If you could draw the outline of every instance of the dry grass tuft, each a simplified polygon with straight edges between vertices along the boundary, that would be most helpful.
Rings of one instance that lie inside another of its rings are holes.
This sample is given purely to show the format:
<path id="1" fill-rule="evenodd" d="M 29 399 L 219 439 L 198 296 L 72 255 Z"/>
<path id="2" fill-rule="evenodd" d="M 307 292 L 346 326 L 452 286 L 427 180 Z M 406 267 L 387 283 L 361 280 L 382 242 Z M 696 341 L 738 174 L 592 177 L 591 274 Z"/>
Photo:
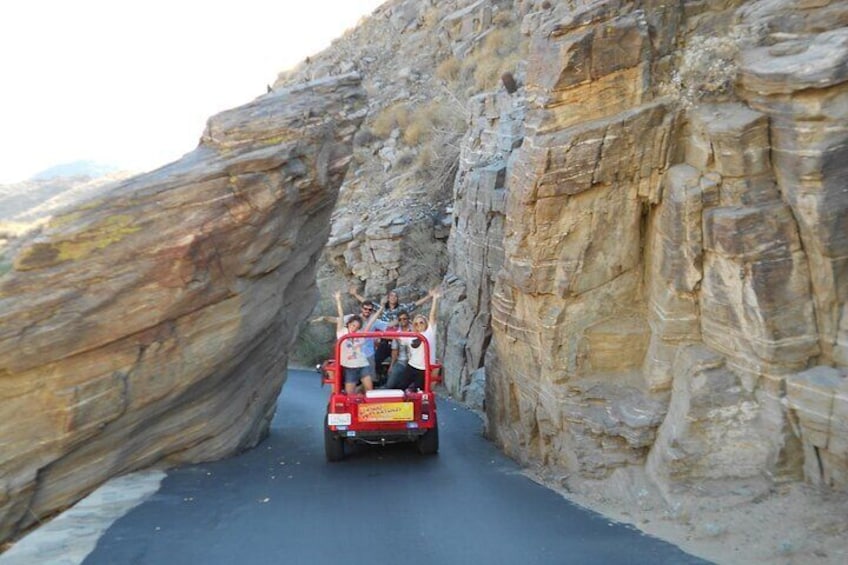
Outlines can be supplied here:
<path id="1" fill-rule="evenodd" d="M 473 85 L 478 92 L 495 88 L 502 75 L 507 72 L 514 72 L 518 64 L 525 56 L 526 42 L 522 41 L 520 27 L 517 22 L 508 27 L 500 27 L 493 30 L 485 37 L 479 49 L 475 51 L 469 59 L 469 63 L 473 65 Z"/>
<path id="2" fill-rule="evenodd" d="M 387 138 L 394 129 L 398 128 L 402 129 L 406 128 L 409 122 L 409 109 L 406 103 L 396 103 L 383 109 L 375 118 L 372 123 L 370 128 L 372 133 L 377 137 L 383 139 Z"/>
<path id="3" fill-rule="evenodd" d="M 437 67 L 435 71 L 436 77 L 446 82 L 453 82 L 458 78 L 462 65 L 456 57 L 452 56 L 442 61 Z"/>
<path id="4" fill-rule="evenodd" d="M 403 132 L 403 142 L 410 146 L 420 145 L 433 139 L 436 133 L 441 131 L 452 132 L 463 132 L 465 128 L 465 119 L 463 114 L 447 101 L 441 99 L 437 99 L 417 107 L 410 116 L 409 123 Z"/>
<path id="5" fill-rule="evenodd" d="M 436 68 L 435 75 L 441 80 L 455 93 L 462 98 L 496 88 L 502 75 L 506 73 L 515 73 L 519 64 L 527 56 L 527 43 L 520 30 L 520 24 L 508 10 L 496 14 L 492 27 L 475 48 L 461 62 L 452 56 L 442 61 Z"/>

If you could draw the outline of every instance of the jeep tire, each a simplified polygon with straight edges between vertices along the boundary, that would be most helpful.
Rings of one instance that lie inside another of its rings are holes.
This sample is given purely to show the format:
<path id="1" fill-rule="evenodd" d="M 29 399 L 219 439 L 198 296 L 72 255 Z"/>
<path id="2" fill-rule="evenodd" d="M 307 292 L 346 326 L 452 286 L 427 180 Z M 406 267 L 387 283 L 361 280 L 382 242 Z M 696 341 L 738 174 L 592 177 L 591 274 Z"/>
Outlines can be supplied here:
<path id="1" fill-rule="evenodd" d="M 328 462 L 336 462 L 342 460 L 344 457 L 344 439 L 335 435 L 326 423 L 327 420 L 325 416 L 324 425 L 324 441 L 326 458 Z"/>

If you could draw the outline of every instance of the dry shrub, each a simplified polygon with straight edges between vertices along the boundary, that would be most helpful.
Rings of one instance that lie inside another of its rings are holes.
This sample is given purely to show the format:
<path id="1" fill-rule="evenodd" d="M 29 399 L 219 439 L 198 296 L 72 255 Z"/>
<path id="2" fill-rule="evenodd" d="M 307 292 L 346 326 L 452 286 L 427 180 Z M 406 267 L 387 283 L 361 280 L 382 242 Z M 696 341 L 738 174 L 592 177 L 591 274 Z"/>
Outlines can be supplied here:
<path id="1" fill-rule="evenodd" d="M 459 142 L 462 135 L 458 134 L 453 135 L 441 134 L 437 142 L 425 145 L 419 153 L 415 163 L 415 169 L 420 180 L 425 182 L 429 199 L 435 200 L 449 198 L 453 188 L 454 179 L 459 166 L 460 149 Z"/>
<path id="2" fill-rule="evenodd" d="M 519 23 L 513 20 L 511 14 L 506 11 L 497 13 L 494 23 L 497 25 L 490 30 L 471 53 L 456 68 L 450 59 L 444 61 L 437 70 L 437 76 L 448 82 L 452 90 L 470 96 L 496 87 L 502 75 L 507 72 L 515 73 L 518 65 L 526 56 L 527 44 L 521 33 Z"/>
<path id="3" fill-rule="evenodd" d="M 501 75 L 507 72 L 514 72 L 516 67 L 525 55 L 524 51 L 526 46 L 516 22 L 512 26 L 493 29 L 485 38 L 482 44 L 472 57 L 474 65 L 473 78 L 473 85 L 479 91 L 491 89 L 497 85 Z"/>
<path id="4" fill-rule="evenodd" d="M 383 139 L 387 138 L 395 128 L 403 129 L 408 125 L 409 117 L 409 111 L 408 106 L 404 103 L 397 103 L 383 109 L 375 118 L 371 125 L 371 132 L 377 137 Z"/>
<path id="5" fill-rule="evenodd" d="M 465 122 L 464 115 L 448 102 L 440 99 L 435 99 L 428 103 L 417 107 L 412 113 L 403 134 L 403 142 L 410 146 L 423 144 L 433 138 L 433 134 L 438 131 L 455 132 L 462 132 L 465 128 Z"/>
<path id="6" fill-rule="evenodd" d="M 416 141 L 416 158 L 412 168 L 415 173 L 416 181 L 422 183 L 426 190 L 428 198 L 434 201 L 449 198 L 452 191 L 454 177 L 456 173 L 460 154 L 460 143 L 467 127 L 466 110 L 458 100 L 449 97 L 436 99 L 416 109 L 411 120 L 410 126 L 415 125 L 414 129 L 408 128 L 404 133 L 404 141 L 408 143 Z"/>
<path id="7" fill-rule="evenodd" d="M 501 76 L 502 61 L 496 58 L 490 58 L 479 61 L 473 73 L 473 82 L 474 86 L 477 91 L 483 91 L 491 89 L 497 84 L 497 79 Z"/>
<path id="8" fill-rule="evenodd" d="M 514 16 L 511 10 L 500 10 L 493 16 L 492 23 L 494 26 L 502 28 L 511 26 L 515 22 Z"/>
<path id="9" fill-rule="evenodd" d="M 456 57 L 452 56 L 440 62 L 435 71 L 436 77 L 446 82 L 452 82 L 456 80 L 459 75 L 462 65 Z"/>
<path id="10" fill-rule="evenodd" d="M 403 140 L 407 145 L 412 146 L 420 144 L 429 134 L 431 128 L 430 124 L 426 122 L 426 118 L 419 115 L 414 115 L 409 126 L 404 131 L 403 136 Z"/>

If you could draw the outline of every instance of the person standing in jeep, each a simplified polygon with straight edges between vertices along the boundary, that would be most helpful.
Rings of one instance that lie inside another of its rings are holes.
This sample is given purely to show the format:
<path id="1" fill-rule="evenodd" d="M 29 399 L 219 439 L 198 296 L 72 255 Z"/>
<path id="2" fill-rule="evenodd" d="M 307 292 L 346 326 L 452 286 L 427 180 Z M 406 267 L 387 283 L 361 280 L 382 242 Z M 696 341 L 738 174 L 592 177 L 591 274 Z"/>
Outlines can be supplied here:
<path id="1" fill-rule="evenodd" d="M 374 389 L 374 373 L 373 362 L 369 359 L 365 350 L 370 340 L 359 338 L 345 340 L 342 349 L 340 360 L 343 372 L 345 392 L 352 395 L 360 382 L 365 391 Z M 337 323 L 337 338 L 359 331 L 362 325 L 362 318 L 356 315 L 352 316 L 345 320 L 341 300 L 341 293 L 337 291 L 334 295 L 338 312 Z M 379 310 L 370 316 L 362 331 L 369 331 L 381 313 L 382 305 Z"/>
<path id="2" fill-rule="evenodd" d="M 407 338 L 399 338 L 400 344 L 410 346 L 408 363 L 406 368 L 395 383 L 395 387 L 389 388 L 423 388 L 427 362 L 424 345 L 418 337 L 411 337 Z M 435 338 L 436 334 L 437 304 L 440 293 L 439 289 L 432 289 L 428 295 L 432 298 L 432 302 L 429 319 L 420 314 L 416 315 L 413 320 L 413 331 L 422 334 L 429 344 L 430 358 L 429 363 L 436 363 L 436 345 Z"/>
<path id="3" fill-rule="evenodd" d="M 388 379 L 385 388 L 390 389 L 398 388 L 398 384 L 401 382 L 400 379 L 408 364 L 410 346 L 401 343 L 397 338 L 391 341 L 391 363 L 388 372 Z M 401 312 L 398 317 L 398 322 L 397 331 L 409 332 L 413 331 L 410 321 L 410 314 L 405 312 Z"/>

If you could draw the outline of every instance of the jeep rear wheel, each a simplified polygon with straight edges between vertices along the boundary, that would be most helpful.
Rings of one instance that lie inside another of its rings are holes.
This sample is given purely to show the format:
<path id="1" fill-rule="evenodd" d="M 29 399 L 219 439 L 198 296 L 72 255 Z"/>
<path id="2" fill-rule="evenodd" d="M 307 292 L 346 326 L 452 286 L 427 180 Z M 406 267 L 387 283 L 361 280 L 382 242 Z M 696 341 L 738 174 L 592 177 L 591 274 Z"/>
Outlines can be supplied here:
<path id="1" fill-rule="evenodd" d="M 419 437 L 416 444 L 418 452 L 423 455 L 432 455 L 438 452 L 439 447 L 438 424 L 436 423 L 434 427 L 426 431 L 423 435 Z"/>
<path id="2" fill-rule="evenodd" d="M 341 461 L 344 457 L 344 439 L 335 435 L 326 424 L 326 419 L 325 417 L 324 434 L 325 453 L 327 461 L 332 462 Z"/>

